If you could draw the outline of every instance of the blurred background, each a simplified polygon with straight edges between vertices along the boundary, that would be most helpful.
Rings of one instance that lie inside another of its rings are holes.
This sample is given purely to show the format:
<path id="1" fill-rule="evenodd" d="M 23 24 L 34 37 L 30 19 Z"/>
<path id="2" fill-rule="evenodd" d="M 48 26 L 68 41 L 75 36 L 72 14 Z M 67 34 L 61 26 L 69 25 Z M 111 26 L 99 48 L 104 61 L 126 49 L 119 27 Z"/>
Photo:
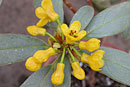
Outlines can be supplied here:
<path id="1" fill-rule="evenodd" d="M 35 15 L 35 9 L 33 4 L 33 0 L 3 0 L 2 4 L 0 6 L 0 34 L 10 33 L 17 34 L 28 34 L 26 30 L 26 28 L 27 26 L 35 24 L 38 20 Z M 0 87 L 19 87 L 28 77 L 32 72 L 29 71 L 25 69 L 24 64 L 24 62 L 20 62 L 22 63 L 17 63 L 4 66 L 1 66 L 0 69 Z M 95 72 L 83 65 L 82 67 L 85 69 L 86 73 L 86 79 L 82 81 L 80 81 L 72 77 L 72 87 L 129 87 L 124 85 L 123 85 L 114 81 L 107 77 L 97 72 Z M 106 41 L 110 43 L 111 45 L 112 43 L 114 44 L 121 49 L 129 53 L 130 53 L 130 39 L 128 40 L 124 40 L 121 34 L 119 34 L 117 35 L 105 38 L 103 39 Z M 81 6 L 87 5 L 87 0 L 66 0 L 69 2 L 78 10 Z M 68 24 L 74 14 L 73 13 L 66 5 L 64 5 L 65 17 L 65 22 Z M 108 3 L 104 5 L 107 7 L 100 7 L 104 9 L 105 8 L 110 6 L 110 5 L 109 1 Z M 119 0 L 112 0 L 115 1 L 119 1 Z M 125 0 L 121 0 L 120 1 L 124 1 Z M 98 5 L 102 6 L 101 4 Z M 105 4 L 103 3 L 102 3 L 103 5 Z M 98 9 L 101 10 L 103 10 L 102 9 Z M 108 1 L 110 0 L 106 0 Z M 50 32 L 52 32 L 51 30 Z"/>

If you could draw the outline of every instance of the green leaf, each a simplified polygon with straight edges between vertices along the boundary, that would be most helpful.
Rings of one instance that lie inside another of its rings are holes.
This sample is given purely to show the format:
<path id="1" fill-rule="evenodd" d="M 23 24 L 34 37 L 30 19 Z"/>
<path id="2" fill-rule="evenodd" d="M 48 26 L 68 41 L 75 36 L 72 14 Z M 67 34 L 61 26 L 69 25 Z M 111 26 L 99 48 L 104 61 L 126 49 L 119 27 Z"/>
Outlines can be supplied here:
<path id="1" fill-rule="evenodd" d="M 104 58 L 105 63 L 103 64 L 105 64 L 103 68 L 102 69 L 101 73 L 102 73 L 106 75 L 114 80 L 119 82 L 130 86 L 130 55 L 122 51 L 117 50 L 115 49 L 102 47 L 102 48 L 100 49 L 105 50 L 105 54 L 103 60 Z"/>
<path id="2" fill-rule="evenodd" d="M 65 57 L 64 63 L 65 65 L 65 72 L 64 70 L 65 76 L 64 83 L 62 85 L 58 86 L 52 84 L 51 81 L 51 76 L 54 71 L 55 73 L 56 66 L 58 62 L 57 60 L 54 64 L 50 65 L 47 66 L 42 68 L 38 71 L 33 73 L 20 87 L 70 87 L 71 79 L 71 70 L 68 57 Z"/>
<path id="3" fill-rule="evenodd" d="M 31 37 L 26 35 L 14 34 L 0 34 L 0 67 L 1 65 L 10 64 L 15 62 L 19 62 L 24 60 L 29 57 L 33 55 L 33 53 L 40 49 L 44 49 L 48 47 L 44 42 L 39 39 Z"/>
<path id="4" fill-rule="evenodd" d="M 101 12 L 93 18 L 90 24 L 88 25 L 87 30 L 88 34 L 87 35 L 88 38 L 93 38 L 93 37 L 97 38 L 101 38 L 107 36 L 109 36 L 117 34 L 126 30 L 130 27 L 130 2 L 125 2 L 120 4 L 119 4 L 106 9 L 107 10 L 105 10 Z"/>
<path id="5" fill-rule="evenodd" d="M 92 7 L 88 6 L 83 6 L 83 7 L 79 9 L 75 15 L 73 17 L 70 24 L 74 23 L 73 22 L 78 20 L 79 22 L 80 20 L 81 26 L 81 30 L 85 29 L 85 28 L 89 23 L 94 15 L 94 9 Z"/>
<path id="6" fill-rule="evenodd" d="M 0 6 L 2 2 L 2 1 L 3 0 L 0 0 Z"/>
<path id="7" fill-rule="evenodd" d="M 126 30 L 122 33 L 124 38 L 127 40 L 130 38 L 130 26 L 129 29 Z"/>
<path id="8" fill-rule="evenodd" d="M 50 0 L 52 1 L 55 12 L 57 12 L 59 14 L 60 18 L 59 18 L 61 23 L 63 23 L 64 17 L 63 4 L 63 0 Z M 52 23 L 48 23 L 47 25 L 52 28 L 55 29 L 57 29 L 57 23 L 53 22 Z M 41 6 L 41 1 L 43 0 L 34 0 L 34 4 L 36 8 L 40 6 Z"/>

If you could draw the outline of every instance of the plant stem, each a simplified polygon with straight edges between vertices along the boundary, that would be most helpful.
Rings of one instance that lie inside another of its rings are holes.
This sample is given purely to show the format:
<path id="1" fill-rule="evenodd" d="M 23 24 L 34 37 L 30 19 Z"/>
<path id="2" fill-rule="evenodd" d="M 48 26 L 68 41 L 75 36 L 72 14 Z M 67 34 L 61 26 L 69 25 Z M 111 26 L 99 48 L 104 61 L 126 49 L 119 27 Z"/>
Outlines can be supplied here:
<path id="1" fill-rule="evenodd" d="M 78 56 L 81 57 L 81 55 L 75 48 L 71 46 L 71 47 Z"/>
<path id="2" fill-rule="evenodd" d="M 56 21 L 60 28 L 62 39 L 63 43 L 64 41 L 64 37 L 63 33 L 61 29 L 61 24 L 58 18 Z"/>
<path id="3" fill-rule="evenodd" d="M 80 43 L 74 42 L 73 43 L 73 44 L 78 46 L 79 44 Z"/>
<path id="4" fill-rule="evenodd" d="M 50 33 L 46 32 L 46 36 L 47 35 L 52 38 L 55 42 L 58 42 Z"/>
<path id="5" fill-rule="evenodd" d="M 66 6 L 74 13 L 76 13 L 77 10 L 75 10 L 77 9 L 73 7 L 67 0 L 63 0 Z"/>
<path id="6" fill-rule="evenodd" d="M 69 49 L 68 47 L 67 49 L 74 63 L 76 61 L 73 55 Z"/>
<path id="7" fill-rule="evenodd" d="M 65 55 L 65 46 L 63 49 L 61 60 L 60 62 L 63 63 Z"/>

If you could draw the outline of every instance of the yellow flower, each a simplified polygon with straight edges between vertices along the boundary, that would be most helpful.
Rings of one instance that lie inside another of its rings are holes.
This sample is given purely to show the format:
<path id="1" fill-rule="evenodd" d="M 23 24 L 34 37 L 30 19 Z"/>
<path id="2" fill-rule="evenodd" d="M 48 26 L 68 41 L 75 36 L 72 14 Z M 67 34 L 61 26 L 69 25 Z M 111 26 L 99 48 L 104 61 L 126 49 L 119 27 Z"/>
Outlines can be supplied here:
<path id="1" fill-rule="evenodd" d="M 29 26 L 28 25 L 27 30 L 29 33 L 30 34 L 34 36 L 40 35 L 45 36 L 46 32 L 46 29 L 45 28 L 41 28 L 34 25 L 33 26 Z"/>
<path id="2" fill-rule="evenodd" d="M 86 31 L 85 30 L 81 30 L 80 32 L 81 25 L 79 21 L 74 21 L 70 26 L 70 28 L 67 28 L 69 27 L 65 24 L 62 24 L 61 27 L 63 33 L 66 37 L 66 42 L 71 44 L 72 43 L 75 41 L 79 41 L 81 39 L 86 35 Z"/>
<path id="3" fill-rule="evenodd" d="M 37 23 L 37 26 L 41 27 L 48 23 L 49 22 L 55 22 L 59 17 L 59 15 L 54 11 L 53 6 L 51 0 L 42 0 L 41 6 L 43 7 L 40 7 L 36 8 L 35 12 L 36 16 L 41 20 Z"/>
<path id="4" fill-rule="evenodd" d="M 85 72 L 84 71 L 80 66 L 79 62 L 73 62 L 72 64 L 73 74 L 77 79 L 82 80 L 85 78 Z"/>
<path id="5" fill-rule="evenodd" d="M 25 64 L 26 68 L 31 71 L 36 71 L 40 69 L 42 65 L 41 63 L 37 63 L 34 59 L 35 58 L 32 57 L 28 58 Z"/>
<path id="6" fill-rule="evenodd" d="M 47 61 L 49 57 L 55 55 L 55 51 L 51 46 L 49 49 L 45 50 L 40 50 L 36 52 L 33 56 L 36 62 L 38 63 L 42 63 Z"/>
<path id="7" fill-rule="evenodd" d="M 97 38 L 93 38 L 91 39 L 86 42 L 82 41 L 79 43 L 79 48 L 81 49 L 85 49 L 91 52 L 100 48 L 100 40 L 96 39 Z"/>
<path id="8" fill-rule="evenodd" d="M 62 63 L 58 63 L 57 65 L 57 69 L 56 70 L 52 75 L 51 80 L 53 84 L 60 85 L 63 83 L 64 77 L 64 69 L 65 65 Z"/>
<path id="9" fill-rule="evenodd" d="M 90 55 L 83 53 L 81 59 L 82 62 L 87 63 L 88 63 L 92 70 L 96 71 L 100 71 L 101 70 L 100 67 L 101 69 L 104 65 L 104 60 L 102 59 L 105 52 L 103 50 L 99 50 L 95 52 L 91 55 Z"/>

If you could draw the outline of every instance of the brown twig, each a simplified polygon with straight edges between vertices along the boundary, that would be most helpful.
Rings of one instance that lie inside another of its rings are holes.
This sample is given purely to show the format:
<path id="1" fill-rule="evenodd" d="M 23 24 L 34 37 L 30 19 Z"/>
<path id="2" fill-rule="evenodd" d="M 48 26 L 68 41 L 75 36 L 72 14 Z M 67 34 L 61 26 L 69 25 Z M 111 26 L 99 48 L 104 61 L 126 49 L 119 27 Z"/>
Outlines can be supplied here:
<path id="1" fill-rule="evenodd" d="M 73 7 L 67 0 L 63 0 L 66 6 L 74 13 L 78 12 L 77 11 L 76 8 Z"/>
<path id="2" fill-rule="evenodd" d="M 89 6 L 93 7 L 93 5 L 91 1 L 92 0 L 87 0 Z"/>

